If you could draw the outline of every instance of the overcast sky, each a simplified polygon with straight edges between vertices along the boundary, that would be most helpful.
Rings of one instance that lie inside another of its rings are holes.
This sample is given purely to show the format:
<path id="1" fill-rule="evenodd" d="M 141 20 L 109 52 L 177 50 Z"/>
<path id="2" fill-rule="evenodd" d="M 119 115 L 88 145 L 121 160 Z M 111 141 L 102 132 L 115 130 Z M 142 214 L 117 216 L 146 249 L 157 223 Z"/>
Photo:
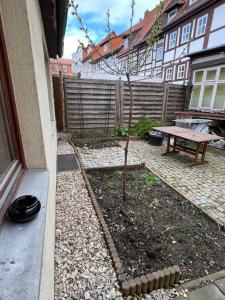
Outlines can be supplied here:
<path id="1" fill-rule="evenodd" d="M 109 8 L 110 12 L 110 18 L 112 25 L 112 29 L 118 34 L 129 27 L 130 13 L 131 13 L 130 6 L 131 0 L 79 0 L 74 2 L 79 4 L 78 10 L 80 15 L 82 18 L 84 23 L 89 30 L 89 34 L 94 41 L 97 42 L 107 34 L 106 27 L 106 13 Z M 71 54 L 76 51 L 77 47 L 79 44 L 78 40 L 85 42 L 84 33 L 79 29 L 80 27 L 75 18 L 71 13 L 69 9 L 68 16 L 67 25 L 65 38 L 64 43 L 64 58 L 71 58 Z M 144 13 L 146 9 L 150 10 L 155 7 L 155 5 L 159 3 L 160 0 L 136 0 L 134 22 L 135 24 L 141 18 L 143 18 Z"/>

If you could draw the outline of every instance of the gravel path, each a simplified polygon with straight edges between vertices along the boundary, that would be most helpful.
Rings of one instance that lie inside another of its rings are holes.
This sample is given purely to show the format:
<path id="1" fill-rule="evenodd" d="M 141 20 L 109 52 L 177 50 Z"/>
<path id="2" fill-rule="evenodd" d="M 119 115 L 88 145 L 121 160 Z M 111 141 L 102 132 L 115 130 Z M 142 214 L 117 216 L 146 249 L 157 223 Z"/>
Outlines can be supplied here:
<path id="1" fill-rule="evenodd" d="M 112 166 L 123 165 L 124 163 L 124 148 L 120 147 L 107 148 L 97 149 L 79 148 L 77 147 L 78 150 L 80 154 L 85 168 L 92 168 L 102 166 L 100 167 Z M 138 164 L 141 162 L 133 154 L 129 153 L 128 156 L 128 165 L 131 165 Z"/>
<path id="2" fill-rule="evenodd" d="M 97 300 L 114 299 L 124 299 L 121 295 L 112 262 L 108 252 L 98 220 L 96 216 L 83 179 L 80 171 L 70 171 L 68 172 L 58 172 L 57 179 L 56 208 L 56 235 L 55 258 L 55 300 L 74 299 L 80 300 L 85 299 Z M 168 300 L 170 295 L 173 294 L 174 290 L 159 290 L 143 297 L 128 297 L 129 300 L 141 299 L 156 300 Z M 58 146 L 58 154 L 70 154 L 74 152 L 72 148 L 67 142 L 60 142 Z"/>

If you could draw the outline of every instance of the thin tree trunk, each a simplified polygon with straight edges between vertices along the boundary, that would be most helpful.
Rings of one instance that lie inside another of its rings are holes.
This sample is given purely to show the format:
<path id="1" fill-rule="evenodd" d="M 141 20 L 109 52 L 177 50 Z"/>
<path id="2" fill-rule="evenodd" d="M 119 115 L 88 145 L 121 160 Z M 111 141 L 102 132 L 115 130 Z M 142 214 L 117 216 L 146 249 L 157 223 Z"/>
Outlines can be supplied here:
<path id="1" fill-rule="evenodd" d="M 123 205 L 126 200 L 126 196 L 127 180 L 127 171 L 128 153 L 129 145 L 131 130 L 132 115 L 133 105 L 133 94 L 130 80 L 130 76 L 128 72 L 126 75 L 128 83 L 130 96 L 130 105 L 128 123 L 128 134 L 126 139 L 126 143 L 124 151 L 125 151 L 124 167 L 123 182 L 123 200 L 121 205 L 122 211 L 123 209 Z"/>

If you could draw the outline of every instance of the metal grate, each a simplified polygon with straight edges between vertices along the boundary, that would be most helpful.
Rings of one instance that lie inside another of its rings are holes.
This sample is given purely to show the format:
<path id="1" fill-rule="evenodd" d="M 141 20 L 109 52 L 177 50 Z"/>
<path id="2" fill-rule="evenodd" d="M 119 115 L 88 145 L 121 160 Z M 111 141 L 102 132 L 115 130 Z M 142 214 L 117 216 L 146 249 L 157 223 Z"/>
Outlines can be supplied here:
<path id="1" fill-rule="evenodd" d="M 65 155 L 58 155 L 57 158 L 58 172 L 67 171 L 75 170 L 79 168 L 78 162 L 77 161 L 74 155 L 75 154 L 67 154 Z"/>

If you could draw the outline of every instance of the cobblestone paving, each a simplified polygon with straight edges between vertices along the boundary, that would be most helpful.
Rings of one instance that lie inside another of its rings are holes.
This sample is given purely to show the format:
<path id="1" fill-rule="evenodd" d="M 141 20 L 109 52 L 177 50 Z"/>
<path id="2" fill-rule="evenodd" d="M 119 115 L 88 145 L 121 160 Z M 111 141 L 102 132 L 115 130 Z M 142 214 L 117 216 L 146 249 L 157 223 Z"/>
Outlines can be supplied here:
<path id="1" fill-rule="evenodd" d="M 172 156 L 161 156 L 161 154 L 165 152 L 165 147 L 152 146 L 143 141 L 131 141 L 130 148 L 131 155 L 133 155 L 142 162 L 145 162 L 146 166 L 147 167 L 181 194 L 186 198 L 203 209 L 208 214 L 217 221 L 225 225 L 225 156 L 224 156 L 207 151 L 206 159 L 209 163 L 205 165 L 198 166 L 193 168 L 188 167 L 188 163 L 190 163 L 193 157 L 184 153 L 180 153 Z M 120 145 L 124 146 L 124 142 L 120 142 Z"/>
<path id="2" fill-rule="evenodd" d="M 123 165 L 124 163 L 124 149 L 121 147 L 115 147 L 109 148 L 97 149 L 79 148 L 77 147 L 78 150 L 80 154 L 85 168 L 92 168 L 102 166 L 100 167 L 112 166 Z M 139 160 L 132 154 L 128 154 L 128 165 L 138 164 Z"/>

